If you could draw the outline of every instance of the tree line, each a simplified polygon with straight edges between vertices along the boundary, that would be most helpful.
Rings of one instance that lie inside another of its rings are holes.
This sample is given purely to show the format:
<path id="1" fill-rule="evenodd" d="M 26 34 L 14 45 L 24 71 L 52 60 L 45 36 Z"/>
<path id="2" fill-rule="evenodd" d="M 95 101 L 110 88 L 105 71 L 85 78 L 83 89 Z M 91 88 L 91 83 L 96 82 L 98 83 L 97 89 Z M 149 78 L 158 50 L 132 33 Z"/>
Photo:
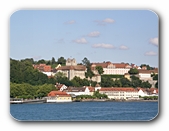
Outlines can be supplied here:
<path id="1" fill-rule="evenodd" d="M 33 85 L 26 83 L 19 84 L 10 82 L 10 98 L 16 98 L 31 99 L 41 98 L 46 97 L 49 92 L 53 90 L 56 90 L 55 86 L 52 84 L 35 85 Z"/>

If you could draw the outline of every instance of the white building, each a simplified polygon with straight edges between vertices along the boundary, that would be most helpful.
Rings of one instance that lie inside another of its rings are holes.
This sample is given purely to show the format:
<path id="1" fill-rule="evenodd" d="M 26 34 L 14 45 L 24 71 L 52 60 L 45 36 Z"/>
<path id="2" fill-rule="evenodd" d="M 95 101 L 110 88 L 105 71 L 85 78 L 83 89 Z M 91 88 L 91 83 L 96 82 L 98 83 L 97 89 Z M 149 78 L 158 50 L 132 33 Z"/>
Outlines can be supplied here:
<path id="1" fill-rule="evenodd" d="M 112 87 L 114 88 L 102 88 L 98 91 L 100 92 L 98 93 L 105 94 L 107 95 L 109 99 L 139 99 L 139 97 L 138 90 L 134 88 L 117 87 Z"/>
<path id="2" fill-rule="evenodd" d="M 47 101 L 45 102 L 49 103 L 62 102 L 72 102 L 72 98 L 71 95 L 67 94 L 66 92 L 58 91 L 52 91 L 48 94 Z"/>
<path id="3" fill-rule="evenodd" d="M 105 62 L 103 63 L 92 63 L 91 68 L 93 71 L 94 72 L 98 71 L 94 68 L 97 66 L 101 66 L 103 69 L 104 73 L 102 74 L 109 74 L 120 75 L 124 75 L 126 72 L 127 74 L 130 69 L 131 68 L 132 68 L 129 64 L 123 63 L 117 63 Z"/>
<path id="4" fill-rule="evenodd" d="M 76 96 L 83 95 L 93 95 L 94 91 L 94 88 L 92 87 L 69 87 L 63 91 L 66 92 L 68 94 Z"/>

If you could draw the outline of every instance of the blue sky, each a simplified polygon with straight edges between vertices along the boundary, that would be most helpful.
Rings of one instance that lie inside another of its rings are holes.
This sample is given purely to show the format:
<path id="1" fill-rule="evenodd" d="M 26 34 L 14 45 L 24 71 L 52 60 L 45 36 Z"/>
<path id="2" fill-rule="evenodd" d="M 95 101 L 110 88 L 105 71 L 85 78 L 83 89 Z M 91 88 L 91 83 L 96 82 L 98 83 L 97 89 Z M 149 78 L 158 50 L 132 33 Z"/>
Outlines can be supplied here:
<path id="1" fill-rule="evenodd" d="M 148 64 L 153 67 L 158 67 L 159 61 L 158 62 L 159 54 L 158 50 L 159 44 L 159 19 L 157 15 L 150 10 L 20 10 L 13 13 L 10 18 L 10 58 L 19 60 L 27 58 L 34 58 L 36 61 L 41 59 L 50 60 L 54 57 L 56 61 L 62 55 L 65 59 L 70 58 L 76 58 L 77 63 L 81 63 L 84 57 L 86 57 L 92 62 L 97 62 L 110 61 L 113 63 L 119 63 L 124 62 L 129 63 L 133 63 L 139 66 L 142 64 Z"/>

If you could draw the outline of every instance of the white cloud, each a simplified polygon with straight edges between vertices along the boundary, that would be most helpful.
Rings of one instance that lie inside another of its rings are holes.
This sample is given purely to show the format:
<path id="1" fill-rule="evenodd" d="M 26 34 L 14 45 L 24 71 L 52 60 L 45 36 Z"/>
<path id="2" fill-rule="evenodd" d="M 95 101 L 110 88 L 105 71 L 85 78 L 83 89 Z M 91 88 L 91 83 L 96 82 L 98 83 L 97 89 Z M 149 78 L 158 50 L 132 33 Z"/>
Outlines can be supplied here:
<path id="1" fill-rule="evenodd" d="M 151 38 L 149 41 L 150 43 L 156 46 L 158 46 L 159 42 L 158 44 L 158 37 L 154 37 L 156 38 Z"/>
<path id="2" fill-rule="evenodd" d="M 103 25 L 110 24 L 114 23 L 114 20 L 110 18 L 107 18 L 103 20 L 96 20 L 95 22 L 99 25 Z"/>
<path id="3" fill-rule="evenodd" d="M 102 48 L 111 49 L 115 48 L 113 45 L 109 44 L 102 43 L 100 44 L 95 44 L 91 47 L 98 48 Z"/>
<path id="4" fill-rule="evenodd" d="M 80 38 L 80 39 L 73 40 L 73 42 L 80 44 L 86 44 L 87 42 L 88 41 L 84 38 Z"/>
<path id="5" fill-rule="evenodd" d="M 130 49 L 126 46 L 122 45 L 119 47 L 119 49 L 124 50 Z"/>
<path id="6" fill-rule="evenodd" d="M 77 22 L 73 20 L 65 22 L 67 24 L 73 24 Z"/>
<path id="7" fill-rule="evenodd" d="M 100 36 L 100 32 L 99 31 L 95 31 L 90 33 L 87 35 L 90 37 L 96 37 Z"/>
<path id="8" fill-rule="evenodd" d="M 103 20 L 103 22 L 108 23 L 114 23 L 114 20 L 109 18 L 107 18 Z"/>
<path id="9" fill-rule="evenodd" d="M 150 52 L 146 52 L 145 55 L 148 56 L 153 56 L 157 55 L 157 53 L 152 51 L 148 51 Z"/>

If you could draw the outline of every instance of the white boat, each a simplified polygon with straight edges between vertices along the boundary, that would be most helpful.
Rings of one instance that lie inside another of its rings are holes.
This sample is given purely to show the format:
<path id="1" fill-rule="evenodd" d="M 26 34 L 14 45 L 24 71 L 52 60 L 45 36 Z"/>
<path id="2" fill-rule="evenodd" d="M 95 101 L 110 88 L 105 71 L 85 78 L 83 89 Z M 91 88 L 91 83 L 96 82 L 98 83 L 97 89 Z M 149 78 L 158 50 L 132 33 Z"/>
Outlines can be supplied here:
<path id="1" fill-rule="evenodd" d="M 21 98 L 10 98 L 10 104 L 22 104 L 23 103 L 23 99 Z"/>

